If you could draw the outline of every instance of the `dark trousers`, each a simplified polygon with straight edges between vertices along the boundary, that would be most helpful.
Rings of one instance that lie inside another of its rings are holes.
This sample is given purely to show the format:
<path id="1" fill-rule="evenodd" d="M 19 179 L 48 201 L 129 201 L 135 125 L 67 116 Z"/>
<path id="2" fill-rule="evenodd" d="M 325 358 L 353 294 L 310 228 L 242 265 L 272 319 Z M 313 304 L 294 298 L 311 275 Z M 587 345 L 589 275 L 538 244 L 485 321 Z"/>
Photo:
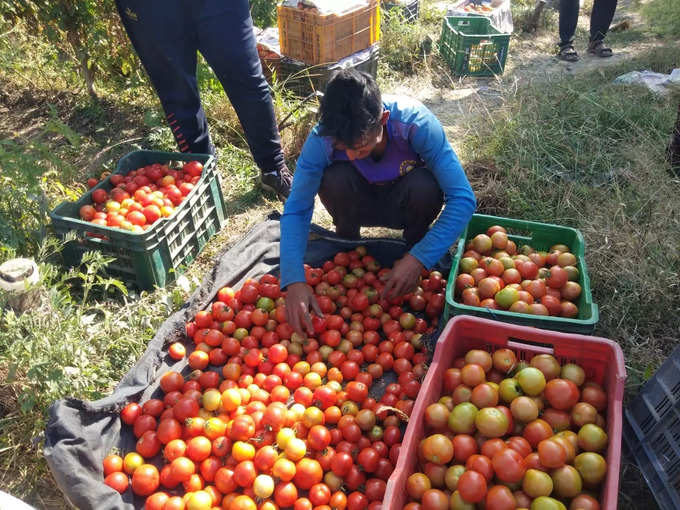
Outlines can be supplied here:
<path id="1" fill-rule="evenodd" d="M 380 226 L 404 230 L 403 237 L 410 246 L 419 241 L 427 232 L 429 226 L 441 210 L 443 203 L 443 194 L 436 180 L 430 171 L 423 167 L 415 169 L 396 180 L 385 184 L 370 184 L 349 162 L 336 162 L 325 169 L 319 192 L 320 199 L 333 218 L 337 234 L 341 237 L 349 239 L 359 239 L 361 226 Z"/>
<path id="2" fill-rule="evenodd" d="M 116 0 L 120 16 L 131 41 L 153 83 L 179 147 L 182 152 L 215 153 L 210 139 L 205 113 L 202 107 L 197 82 L 197 51 L 201 52 L 221 83 L 238 116 L 256 164 L 264 171 L 278 170 L 284 163 L 271 95 L 263 74 L 257 51 L 248 0 Z"/>
<path id="3" fill-rule="evenodd" d="M 616 9 L 617 4 L 617 0 L 594 0 L 590 23 L 590 41 L 594 41 L 603 40 L 608 31 Z M 578 20 L 579 10 L 579 0 L 560 0 L 559 11 L 559 25 L 560 45 L 572 44 Z"/>

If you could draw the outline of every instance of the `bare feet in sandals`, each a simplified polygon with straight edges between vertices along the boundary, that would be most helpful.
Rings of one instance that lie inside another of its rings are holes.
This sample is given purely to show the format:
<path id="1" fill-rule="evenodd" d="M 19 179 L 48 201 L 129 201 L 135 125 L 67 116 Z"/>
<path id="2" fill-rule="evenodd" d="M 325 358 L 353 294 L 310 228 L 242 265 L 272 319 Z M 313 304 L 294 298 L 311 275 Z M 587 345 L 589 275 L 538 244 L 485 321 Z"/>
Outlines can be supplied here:
<path id="1" fill-rule="evenodd" d="M 607 47 L 601 39 L 596 41 L 591 41 L 588 46 L 588 53 L 594 55 L 598 57 L 603 58 L 611 57 L 613 54 L 611 48 Z"/>
<path id="2" fill-rule="evenodd" d="M 575 62 L 579 60 L 579 57 L 572 43 L 561 45 L 557 57 L 558 59 L 569 62 Z"/>

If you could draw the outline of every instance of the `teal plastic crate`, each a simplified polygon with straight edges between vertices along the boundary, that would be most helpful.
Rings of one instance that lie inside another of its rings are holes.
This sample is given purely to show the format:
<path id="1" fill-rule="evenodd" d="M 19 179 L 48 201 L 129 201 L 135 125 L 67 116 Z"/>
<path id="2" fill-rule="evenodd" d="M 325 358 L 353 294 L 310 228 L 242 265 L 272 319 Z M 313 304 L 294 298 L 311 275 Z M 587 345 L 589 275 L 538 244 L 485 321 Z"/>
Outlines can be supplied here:
<path id="1" fill-rule="evenodd" d="M 63 253 L 65 262 L 69 265 L 77 265 L 86 251 L 100 251 L 103 255 L 116 258 L 106 269 L 109 274 L 143 289 L 152 289 L 156 286 L 162 287 L 174 280 L 198 255 L 211 237 L 221 230 L 225 222 L 226 214 L 223 196 L 214 158 L 210 155 L 202 154 L 143 151 L 132 152 L 120 159 L 114 174 L 126 174 L 132 170 L 155 163 L 180 165 L 193 159 L 205 165 L 200 179 L 171 217 L 160 219 L 144 232 L 134 233 L 117 228 L 96 225 L 79 219 L 79 209 L 83 205 L 92 203 L 91 195 L 94 190 L 101 188 L 109 191 L 113 188 L 108 177 L 75 202 L 65 202 L 56 207 L 50 214 L 55 233 L 62 237 L 71 232 L 75 232 L 77 238 L 65 246 Z"/>
<path id="2" fill-rule="evenodd" d="M 489 18 L 481 16 L 449 16 L 444 18 L 441 37 L 439 43 L 439 52 L 451 69 L 457 75 L 480 76 L 488 76 L 499 75 L 503 73 L 509 48 L 510 34 L 503 34 L 493 27 Z"/>
<path id="3" fill-rule="evenodd" d="M 592 333 L 599 319 L 598 305 L 593 302 L 590 282 L 585 261 L 585 243 L 582 235 L 578 230 L 568 227 L 522 220 L 475 214 L 461 235 L 453 261 L 447 285 L 444 315 L 446 319 L 459 315 L 472 315 L 517 324 L 565 332 L 587 334 Z M 577 318 L 567 318 L 555 316 L 540 316 L 471 306 L 455 301 L 455 279 L 458 273 L 460 261 L 465 250 L 466 241 L 481 233 L 485 233 L 487 229 L 494 225 L 503 226 L 508 232 L 508 237 L 519 246 L 526 243 L 538 250 L 548 250 L 553 244 L 566 244 L 578 260 L 579 278 L 578 282 L 583 289 L 576 303 L 580 312 Z"/>

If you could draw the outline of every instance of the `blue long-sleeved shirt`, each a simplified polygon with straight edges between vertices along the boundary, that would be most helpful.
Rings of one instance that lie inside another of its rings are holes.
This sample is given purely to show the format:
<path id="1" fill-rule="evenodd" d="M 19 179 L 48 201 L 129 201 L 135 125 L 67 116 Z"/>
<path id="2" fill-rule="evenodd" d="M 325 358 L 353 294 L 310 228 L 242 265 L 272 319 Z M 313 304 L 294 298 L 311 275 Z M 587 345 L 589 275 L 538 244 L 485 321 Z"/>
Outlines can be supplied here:
<path id="1" fill-rule="evenodd" d="M 433 113 L 417 100 L 408 97 L 383 95 L 384 109 L 389 110 L 390 114 L 387 124 L 388 146 L 392 142 L 407 140 L 413 150 L 422 160 L 435 177 L 443 192 L 445 204 L 442 213 L 423 239 L 413 246 L 409 252 L 429 270 L 448 249 L 468 223 L 476 207 L 474 194 L 457 157 L 446 136 L 440 123 Z M 314 204 L 314 200 L 320 186 L 324 171 L 335 159 L 331 137 L 320 137 L 318 124 L 313 129 L 305 142 L 298 160 L 290 195 L 285 204 L 281 222 L 280 263 L 282 289 L 292 283 L 305 281 L 303 262 Z"/>

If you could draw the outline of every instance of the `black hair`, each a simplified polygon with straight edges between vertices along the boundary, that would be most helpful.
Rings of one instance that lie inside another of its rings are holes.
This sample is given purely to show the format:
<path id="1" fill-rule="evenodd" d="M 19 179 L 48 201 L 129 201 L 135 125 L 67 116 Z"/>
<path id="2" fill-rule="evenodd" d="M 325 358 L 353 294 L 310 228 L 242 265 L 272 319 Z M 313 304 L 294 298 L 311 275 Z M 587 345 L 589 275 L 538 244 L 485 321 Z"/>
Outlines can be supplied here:
<path id="1" fill-rule="evenodd" d="M 324 96 L 321 101 L 319 117 L 319 135 L 328 136 L 350 148 L 368 135 L 377 131 L 381 124 L 381 117 L 383 110 L 381 94 L 376 82 L 370 74 L 350 69 L 342 69 L 335 72 L 328 81 Z"/>

